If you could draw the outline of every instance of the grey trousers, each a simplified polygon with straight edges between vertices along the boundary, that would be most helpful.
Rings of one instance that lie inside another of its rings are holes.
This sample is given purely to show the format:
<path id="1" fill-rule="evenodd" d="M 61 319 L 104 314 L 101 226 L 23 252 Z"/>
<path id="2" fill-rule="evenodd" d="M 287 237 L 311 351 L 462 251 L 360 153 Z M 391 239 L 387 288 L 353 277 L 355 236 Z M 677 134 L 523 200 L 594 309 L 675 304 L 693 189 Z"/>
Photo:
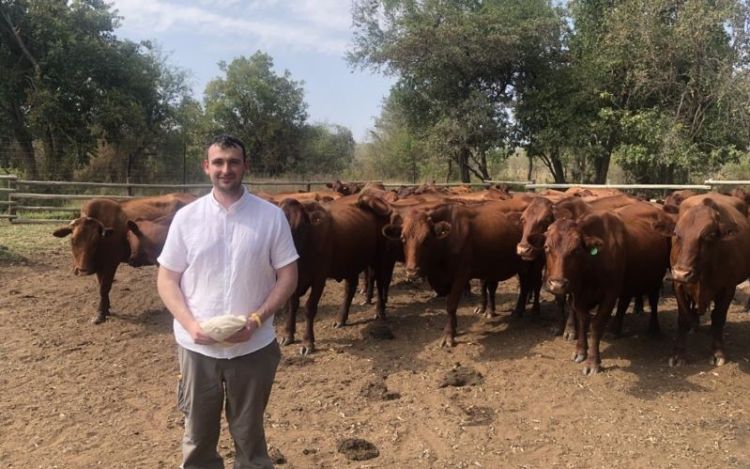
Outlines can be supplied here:
<path id="1" fill-rule="evenodd" d="M 178 388 L 178 405 L 185 416 L 185 432 L 182 445 L 183 458 L 182 469 L 224 469 L 223 460 L 217 450 L 220 433 L 221 410 L 225 408 L 230 433 L 234 441 L 236 455 L 234 469 L 274 468 L 267 451 L 263 420 L 264 414 L 281 354 L 278 343 L 274 340 L 271 344 L 253 353 L 231 359 L 215 359 L 185 349 L 177 345 L 181 377 Z"/>

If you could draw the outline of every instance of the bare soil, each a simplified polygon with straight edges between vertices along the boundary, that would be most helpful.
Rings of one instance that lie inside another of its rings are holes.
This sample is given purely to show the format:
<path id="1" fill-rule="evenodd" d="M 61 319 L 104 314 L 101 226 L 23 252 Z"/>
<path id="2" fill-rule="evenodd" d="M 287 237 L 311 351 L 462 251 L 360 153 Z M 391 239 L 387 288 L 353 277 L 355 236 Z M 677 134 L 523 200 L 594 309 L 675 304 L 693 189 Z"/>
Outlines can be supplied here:
<path id="1" fill-rule="evenodd" d="M 444 302 L 422 286 L 404 283 L 398 271 L 391 292 L 387 324 L 393 339 L 373 319 L 374 307 L 355 304 L 348 328 L 332 328 L 343 285 L 329 282 L 316 325 L 318 351 L 307 357 L 299 356 L 299 343 L 286 347 L 265 419 L 268 439 L 281 468 L 343 467 L 573 467 L 750 467 L 750 316 L 733 304 L 725 330 L 730 363 L 717 369 L 709 364 L 710 340 L 708 324 L 689 337 L 689 364 L 675 369 L 666 365 L 676 328 L 676 303 L 670 296 L 662 300 L 660 318 L 664 335 L 659 340 L 646 337 L 647 315 L 627 314 L 625 338 L 603 342 L 603 374 L 582 377 L 581 366 L 570 361 L 574 345 L 549 333 L 556 316 L 555 304 L 546 296 L 541 321 L 509 320 L 517 286 L 514 280 L 503 284 L 498 294 L 499 317 L 487 320 L 472 314 L 479 295 L 463 299 L 459 314 L 459 344 L 450 350 L 438 346 L 445 321 Z M 112 292 L 113 318 L 98 327 L 89 323 L 98 300 L 95 277 L 73 277 L 69 247 L 64 241 L 0 263 L 0 468 L 158 468 L 179 466 L 182 417 L 175 405 L 178 372 L 169 313 L 163 308 L 155 289 L 155 269 L 121 266 Z M 225 425 L 220 447 L 228 467 L 234 456 Z"/>

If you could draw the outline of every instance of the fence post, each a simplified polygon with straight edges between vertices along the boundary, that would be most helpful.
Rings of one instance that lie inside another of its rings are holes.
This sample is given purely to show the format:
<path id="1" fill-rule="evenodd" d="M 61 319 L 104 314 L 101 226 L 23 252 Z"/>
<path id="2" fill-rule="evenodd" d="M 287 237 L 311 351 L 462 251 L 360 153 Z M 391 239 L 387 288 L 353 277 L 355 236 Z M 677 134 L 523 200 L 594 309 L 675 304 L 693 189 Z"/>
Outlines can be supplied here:
<path id="1" fill-rule="evenodd" d="M 8 179 L 8 188 L 9 190 L 7 199 L 8 201 L 8 209 L 9 221 L 11 224 L 15 222 L 14 221 L 16 214 L 16 210 L 14 206 L 13 194 L 17 189 L 17 185 L 16 181 L 18 177 L 14 175 Z"/>

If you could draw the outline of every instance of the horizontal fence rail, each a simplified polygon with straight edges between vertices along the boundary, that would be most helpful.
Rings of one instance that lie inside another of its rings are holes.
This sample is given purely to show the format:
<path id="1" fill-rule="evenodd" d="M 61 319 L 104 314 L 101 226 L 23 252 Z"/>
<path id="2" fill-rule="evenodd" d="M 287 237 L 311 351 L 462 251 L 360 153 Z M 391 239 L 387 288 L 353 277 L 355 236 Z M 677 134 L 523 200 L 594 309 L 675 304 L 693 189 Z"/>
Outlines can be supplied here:
<path id="1" fill-rule="evenodd" d="M 0 179 L 0 219 L 7 219 L 13 223 L 67 223 L 80 209 L 80 201 L 98 197 L 110 198 L 116 200 L 125 200 L 135 198 L 133 191 L 151 191 L 159 193 L 179 191 L 198 193 L 205 193 L 212 188 L 211 184 L 159 184 L 49 181 L 23 180 L 12 174 L 1 174 Z M 429 184 L 438 187 L 458 187 L 485 188 L 491 185 L 502 185 L 532 191 L 540 189 L 558 189 L 563 190 L 573 187 L 594 189 L 603 188 L 630 190 L 664 191 L 671 190 L 687 190 L 708 191 L 719 187 L 742 186 L 750 186 L 750 180 L 720 180 L 708 179 L 702 184 L 581 184 L 537 183 L 532 180 L 523 181 L 511 180 L 490 180 L 469 183 L 451 182 Z M 252 190 L 273 192 L 276 188 L 292 187 L 302 190 L 310 191 L 314 188 L 325 188 L 331 181 L 272 181 L 252 180 L 243 183 Z M 387 188 L 412 187 L 420 185 L 409 182 L 389 182 L 382 185 Z M 101 189 L 115 189 L 117 193 L 95 193 Z M 348 181 L 362 184 L 374 181 Z M 71 193 L 64 193 L 68 187 L 74 189 Z M 85 194 L 87 189 L 94 193 Z"/>

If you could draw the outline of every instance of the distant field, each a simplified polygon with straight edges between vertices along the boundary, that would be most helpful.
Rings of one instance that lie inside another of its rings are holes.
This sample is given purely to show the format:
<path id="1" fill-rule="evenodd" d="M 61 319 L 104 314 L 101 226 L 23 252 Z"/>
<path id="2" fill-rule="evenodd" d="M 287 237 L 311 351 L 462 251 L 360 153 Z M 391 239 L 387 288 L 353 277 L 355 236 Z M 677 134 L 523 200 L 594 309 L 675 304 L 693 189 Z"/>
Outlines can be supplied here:
<path id="1" fill-rule="evenodd" d="M 68 239 L 60 239 L 53 236 L 52 233 L 57 226 L 52 224 L 36 225 L 23 225 L 11 224 L 6 221 L 0 221 L 0 262 L 4 263 L 21 262 L 27 259 L 33 253 L 41 251 L 50 251 L 59 249 L 60 247 L 69 243 Z"/>

